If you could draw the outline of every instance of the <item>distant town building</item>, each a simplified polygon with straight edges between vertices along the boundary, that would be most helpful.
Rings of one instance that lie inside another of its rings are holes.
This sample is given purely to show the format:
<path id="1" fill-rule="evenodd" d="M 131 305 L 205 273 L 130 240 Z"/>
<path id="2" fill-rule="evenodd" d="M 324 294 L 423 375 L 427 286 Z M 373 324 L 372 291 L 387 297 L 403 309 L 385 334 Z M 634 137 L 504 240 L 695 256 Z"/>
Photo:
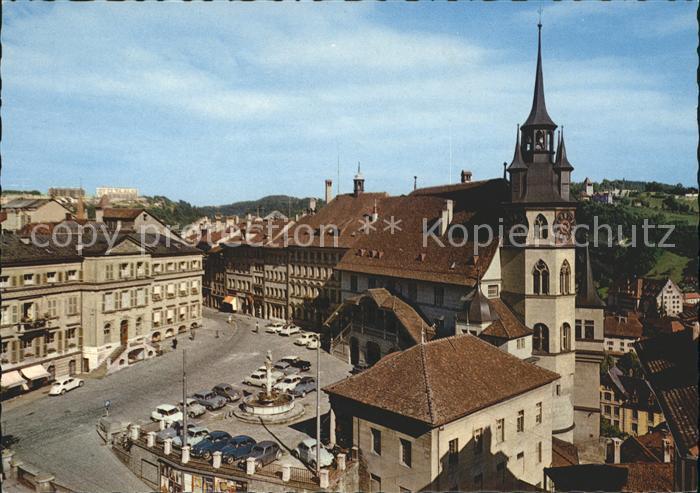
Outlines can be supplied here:
<path id="1" fill-rule="evenodd" d="M 21 229 L 31 223 L 41 223 L 61 221 L 72 216 L 71 211 L 55 200 L 43 198 L 29 198 L 25 199 L 15 199 L 2 206 L 2 213 L 6 216 L 2 223 L 2 228 L 11 231 L 16 231 Z"/>
<path id="2" fill-rule="evenodd" d="M 594 193 L 593 182 L 587 177 L 586 177 L 583 183 L 582 197 L 592 197 Z"/>
<path id="3" fill-rule="evenodd" d="M 85 196 L 85 191 L 83 188 L 57 187 L 53 187 L 48 189 L 48 194 L 51 198 L 62 197 L 68 197 L 76 200 L 80 198 Z"/>
<path id="4" fill-rule="evenodd" d="M 104 223 L 107 228 L 113 231 L 132 232 L 140 232 L 153 234 L 157 233 L 164 236 L 177 241 L 183 241 L 180 237 L 161 221 L 153 215 L 144 209 L 136 208 L 112 208 L 108 207 L 104 208 L 98 205 L 95 209 L 95 220 L 99 223 Z"/>
<path id="5" fill-rule="evenodd" d="M 77 243 L 78 236 L 66 232 L 62 237 L 39 236 L 43 246 L 32 243 L 29 238 L 7 232 L 0 237 L 2 249 L 0 285 L 2 300 L 1 334 L 2 338 L 2 391 L 17 392 L 57 377 L 100 369 L 110 372 L 155 355 L 161 340 L 201 325 L 201 292 L 202 256 L 200 251 L 180 243 L 168 244 L 163 236 L 120 233 L 112 238 L 113 244 L 103 235 L 81 249 Z"/>
<path id="6" fill-rule="evenodd" d="M 95 196 L 98 200 L 105 196 L 114 201 L 136 201 L 139 196 L 137 188 L 106 187 L 97 187 Z"/>
<path id="7" fill-rule="evenodd" d="M 642 337 L 643 333 L 643 325 L 639 318 L 638 314 L 634 312 L 630 312 L 625 314 L 610 314 L 605 316 L 604 333 L 604 347 L 606 352 L 616 356 L 620 356 L 628 352 L 633 352 L 634 343 Z"/>
<path id="8" fill-rule="evenodd" d="M 624 375 L 617 367 L 613 367 L 608 373 L 601 378 L 601 392 L 600 396 L 601 418 L 625 433 L 634 436 L 647 434 L 652 429 L 665 421 L 662 412 L 646 382 L 641 378 Z"/>
<path id="9" fill-rule="evenodd" d="M 683 293 L 676 283 L 669 278 L 664 279 L 632 278 L 616 282 L 609 291 L 608 305 L 626 310 L 636 310 L 643 314 L 677 316 L 683 309 Z"/>

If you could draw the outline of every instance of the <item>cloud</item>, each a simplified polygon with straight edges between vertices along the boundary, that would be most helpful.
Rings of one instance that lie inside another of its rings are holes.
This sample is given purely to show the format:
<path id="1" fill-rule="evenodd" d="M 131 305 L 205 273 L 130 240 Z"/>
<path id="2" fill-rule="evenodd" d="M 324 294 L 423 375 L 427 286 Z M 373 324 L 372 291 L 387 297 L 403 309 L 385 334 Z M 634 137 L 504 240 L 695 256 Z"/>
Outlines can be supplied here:
<path id="1" fill-rule="evenodd" d="M 367 163 L 368 188 L 406 192 L 415 173 L 425 185 L 446 180 L 448 135 L 452 131 L 455 165 L 472 168 L 479 177 L 500 176 L 500 162 L 511 157 L 515 125 L 527 116 L 532 96 L 535 48 L 532 30 L 516 26 L 518 17 L 529 16 L 531 8 L 512 14 L 508 27 L 515 39 L 501 39 L 476 19 L 456 32 L 442 24 L 386 18 L 377 8 L 297 5 L 201 6 L 101 4 L 21 8 L 12 4 L 5 18 L 3 72 L 6 175 L 13 180 L 41 162 L 48 171 L 36 179 L 37 186 L 50 187 L 60 180 L 81 180 L 90 187 L 124 179 L 150 193 L 165 194 L 199 203 L 213 203 L 252 198 L 269 193 L 319 194 L 325 177 L 335 177 L 336 149 L 340 146 L 344 170 L 359 159 Z M 642 57 L 628 52 L 599 53 L 576 41 L 556 42 L 568 23 L 577 23 L 582 15 L 603 15 L 604 8 L 560 9 L 558 4 L 544 15 L 552 24 L 545 48 L 545 83 L 548 105 L 554 120 L 567 126 L 567 147 L 578 172 L 594 176 L 606 151 L 610 161 L 651 162 L 647 135 L 669 134 L 681 163 L 690 163 L 695 125 L 691 95 L 677 84 L 679 74 L 649 69 Z M 672 181 L 694 176 L 681 165 Z M 626 142 L 626 155 L 620 156 L 620 142 Z M 349 183 L 351 171 L 344 172 L 342 179 Z M 634 21 L 625 32 L 635 32 Z"/>

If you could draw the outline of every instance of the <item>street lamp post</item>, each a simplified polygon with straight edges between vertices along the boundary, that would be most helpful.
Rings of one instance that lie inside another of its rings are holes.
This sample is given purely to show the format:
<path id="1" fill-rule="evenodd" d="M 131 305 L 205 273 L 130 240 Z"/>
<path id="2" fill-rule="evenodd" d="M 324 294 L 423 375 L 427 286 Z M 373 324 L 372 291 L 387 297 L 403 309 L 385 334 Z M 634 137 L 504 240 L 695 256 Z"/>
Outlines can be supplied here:
<path id="1" fill-rule="evenodd" d="M 317 336 L 317 361 L 316 384 L 316 442 L 316 473 L 317 477 L 320 477 L 320 472 L 321 464 L 320 466 L 321 434 L 320 397 L 320 372 L 321 352 L 320 337 Z"/>
<path id="2" fill-rule="evenodd" d="M 182 384 L 183 406 L 183 419 L 182 442 L 182 447 L 187 446 L 187 420 L 188 416 L 187 407 L 186 382 L 186 351 L 183 347 L 182 375 Z"/>

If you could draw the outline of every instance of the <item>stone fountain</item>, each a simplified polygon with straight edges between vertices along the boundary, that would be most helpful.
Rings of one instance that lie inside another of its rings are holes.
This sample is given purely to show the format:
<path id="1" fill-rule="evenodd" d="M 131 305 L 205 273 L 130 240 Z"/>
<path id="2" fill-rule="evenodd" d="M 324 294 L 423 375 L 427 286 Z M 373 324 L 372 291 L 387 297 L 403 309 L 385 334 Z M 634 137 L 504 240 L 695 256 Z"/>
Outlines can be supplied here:
<path id="1" fill-rule="evenodd" d="M 297 405 L 293 397 L 288 394 L 273 389 L 272 368 L 272 354 L 268 349 L 265 364 L 266 377 L 264 390 L 245 397 L 239 409 L 234 413 L 236 417 L 246 422 L 285 423 L 294 419 L 302 415 L 304 411 L 303 405 Z"/>

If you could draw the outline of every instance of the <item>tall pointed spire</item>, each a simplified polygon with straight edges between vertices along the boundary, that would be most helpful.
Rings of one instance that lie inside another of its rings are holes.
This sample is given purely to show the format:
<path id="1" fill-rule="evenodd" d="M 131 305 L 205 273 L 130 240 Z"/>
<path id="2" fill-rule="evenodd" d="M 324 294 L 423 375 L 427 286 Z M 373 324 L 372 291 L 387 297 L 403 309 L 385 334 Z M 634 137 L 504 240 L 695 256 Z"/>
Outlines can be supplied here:
<path id="1" fill-rule="evenodd" d="M 576 307 L 603 308 L 606 306 L 599 296 L 594 283 L 588 245 L 586 241 L 586 246 L 583 247 L 583 258 L 580 266 L 583 270 L 581 272 L 576 298 Z"/>
<path id="2" fill-rule="evenodd" d="M 508 168 L 508 171 L 519 169 L 528 169 L 523 159 L 522 154 L 520 140 L 520 126 L 518 125 L 516 133 L 516 142 L 513 160 Z"/>
<path id="3" fill-rule="evenodd" d="M 529 115 L 522 127 L 537 126 L 542 126 L 555 128 L 556 124 L 551 119 L 547 112 L 545 102 L 543 77 L 542 68 L 541 41 L 541 30 L 542 26 L 541 19 L 538 23 L 538 49 L 536 75 L 532 107 Z"/>
<path id="4" fill-rule="evenodd" d="M 564 140 L 563 126 L 562 126 L 558 144 L 557 152 L 554 167 L 558 169 L 567 170 L 572 171 L 573 167 L 570 163 L 567 158 Z"/>

